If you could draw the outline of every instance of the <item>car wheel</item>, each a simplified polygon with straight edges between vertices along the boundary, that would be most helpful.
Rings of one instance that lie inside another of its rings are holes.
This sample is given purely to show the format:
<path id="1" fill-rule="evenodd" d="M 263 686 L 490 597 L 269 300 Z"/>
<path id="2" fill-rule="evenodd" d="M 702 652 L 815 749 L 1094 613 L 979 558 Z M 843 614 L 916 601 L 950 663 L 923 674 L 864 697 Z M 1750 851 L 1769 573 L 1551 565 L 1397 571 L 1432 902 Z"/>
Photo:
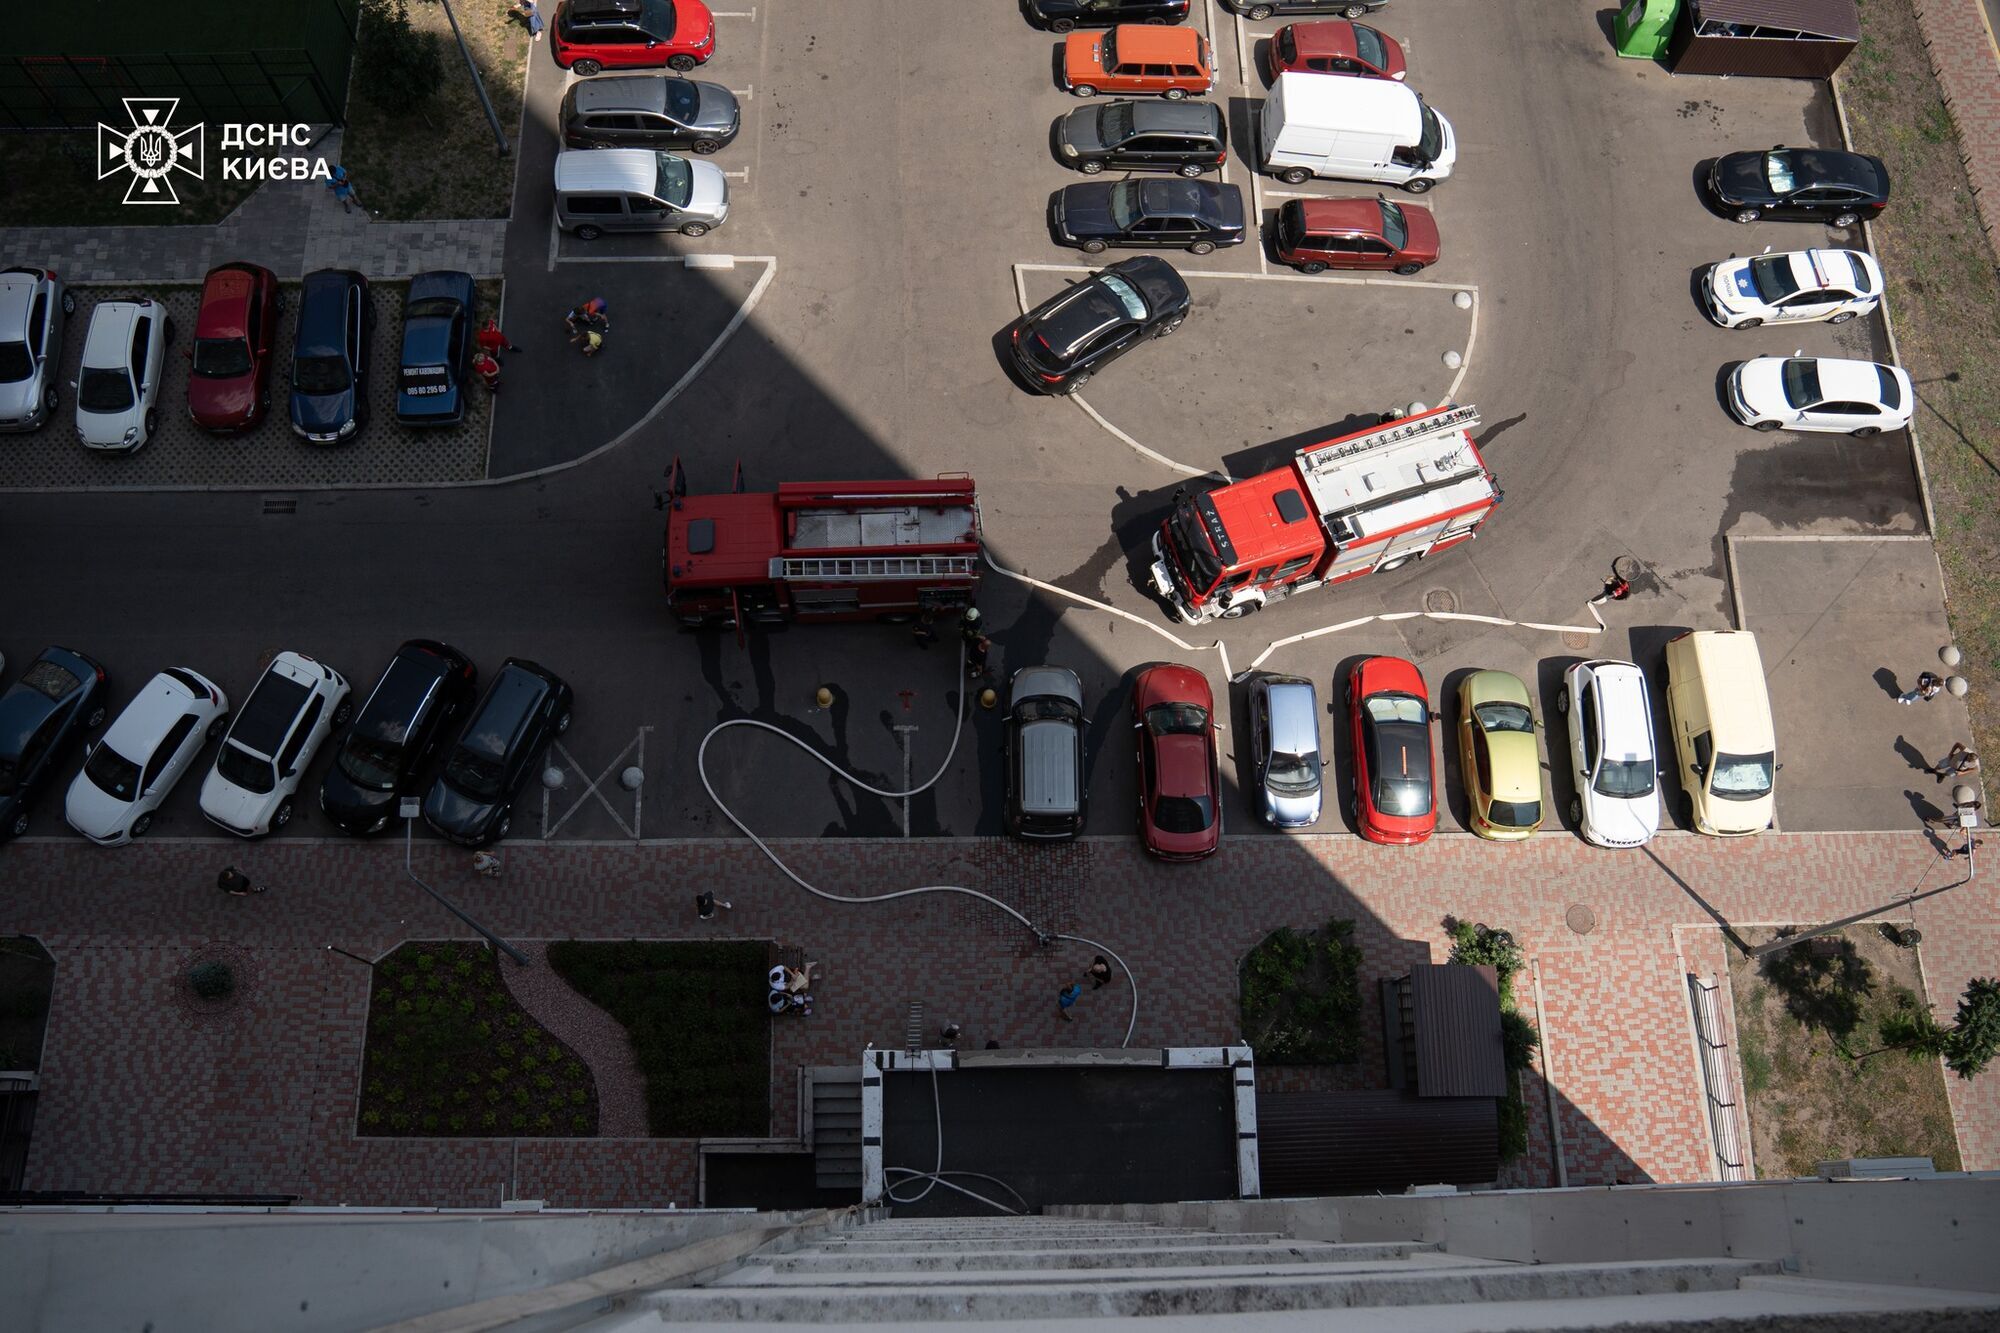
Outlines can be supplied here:
<path id="1" fill-rule="evenodd" d="M 1058 19 L 1051 22 L 1049 26 L 1051 32 L 1059 34 L 1066 34 L 1075 30 L 1075 21 L 1070 19 Z"/>
<path id="2" fill-rule="evenodd" d="M 1203 240 L 1192 243 L 1188 248 L 1189 253 L 1195 255 L 1206 255 L 1213 252 L 1216 248 L 1214 242 Z"/>
<path id="3" fill-rule="evenodd" d="M 129 836 L 135 839 L 144 835 L 150 827 L 152 820 L 152 815 L 149 811 L 135 819 L 129 831 Z"/>
<path id="4" fill-rule="evenodd" d="M 669 59 L 668 66 L 676 72 L 685 73 L 694 70 L 698 62 L 691 55 L 681 54 Z"/>
<path id="5" fill-rule="evenodd" d="M 1404 276 L 1411 276 L 1421 272 L 1425 266 L 1419 263 L 1407 263 L 1396 266 L 1393 271 L 1397 274 Z"/>
<path id="6" fill-rule="evenodd" d="M 1178 101 L 1184 100 L 1187 95 L 1185 89 L 1175 88 L 1166 89 L 1163 95 L 1167 100 Z"/>
<path id="7" fill-rule="evenodd" d="M 1107 249 L 1107 243 L 1102 240 L 1093 239 L 1081 243 L 1080 248 L 1086 254 L 1101 254 Z"/>
<path id="8" fill-rule="evenodd" d="M 1406 192 L 1417 195 L 1428 193 L 1435 186 L 1435 181 L 1427 178 L 1415 178 L 1404 183 L 1402 187 Z"/>
<path id="9" fill-rule="evenodd" d="M 1571 797 L 1568 804 L 1568 815 L 1570 823 L 1581 833 L 1583 826 L 1583 813 L 1580 798 Z"/>
<path id="10" fill-rule="evenodd" d="M 1325 262 L 1317 261 L 1309 261 L 1298 265 L 1298 272 L 1309 275 L 1316 275 L 1326 272 L 1329 266 Z"/>
<path id="11" fill-rule="evenodd" d="M 1168 20 L 1162 17 L 1153 17 L 1144 21 L 1148 26 L 1162 26 L 1166 24 Z"/>
<path id="12" fill-rule="evenodd" d="M 227 719 L 226 715 L 215 718 L 207 730 L 205 740 L 211 742 L 217 740 L 226 731 Z"/>
<path id="13" fill-rule="evenodd" d="M 352 714 L 352 700 L 351 695 L 341 701 L 331 716 L 331 726 L 336 727 L 344 725 Z"/>
<path id="14" fill-rule="evenodd" d="M 61 309 L 65 315 L 73 315 L 76 310 L 76 300 L 74 294 L 66 290 L 61 300 Z"/>
<path id="15" fill-rule="evenodd" d="M 558 719 L 555 730 L 557 735 L 565 734 L 570 727 L 573 716 L 572 712 L 567 711 Z"/>
<path id="16" fill-rule="evenodd" d="M 502 814 L 494 829 L 492 837 L 488 842 L 496 842 L 505 838 L 511 828 L 511 811 Z"/>
<path id="17" fill-rule="evenodd" d="M 1187 178 L 1197 178 L 1203 175 L 1206 169 L 1200 164 L 1191 163 L 1181 166 L 1178 170 L 1180 175 Z"/>
<path id="18" fill-rule="evenodd" d="M 1358 19 L 1366 16 L 1368 12 L 1368 6 L 1361 4 L 1349 4 L 1342 12 L 1343 17 L 1350 19 Z"/>
<path id="19" fill-rule="evenodd" d="M 1092 175 L 1101 174 L 1105 168 L 1103 162 L 1096 160 L 1090 160 L 1080 163 L 1079 170 L 1084 174 Z"/>
<path id="20" fill-rule="evenodd" d="M 87 729 L 95 729 L 104 723 L 107 713 L 105 706 L 99 705 L 86 718 L 85 725 Z"/>
<path id="21" fill-rule="evenodd" d="M 573 62 L 570 71 L 580 77 L 592 77 L 602 72 L 602 66 L 600 62 L 590 59 L 580 59 Z"/>
<path id="22" fill-rule="evenodd" d="M 1279 179 L 1288 184 L 1301 184 L 1310 179 L 1311 174 L 1308 169 L 1301 167 L 1289 167 L 1278 173 Z"/>
<path id="23" fill-rule="evenodd" d="M 270 826 L 273 831 L 287 826 L 293 816 L 294 804 L 292 798 L 286 798 L 281 802 L 272 815 Z"/>
<path id="24" fill-rule="evenodd" d="M 1097 95 L 1097 90 L 1093 85 L 1083 84 L 1073 86 L 1071 91 L 1079 98 L 1088 98 Z"/>
<path id="25" fill-rule="evenodd" d="M 27 833 L 30 823 L 30 811 L 21 808 L 17 813 L 12 823 L 8 829 L 8 836 L 16 838 L 23 836 Z"/>
<path id="26" fill-rule="evenodd" d="M 1873 426 L 1858 427 L 1849 434 L 1856 438 L 1868 438 L 1879 434 L 1880 428 Z"/>
<path id="27" fill-rule="evenodd" d="M 1764 432 L 1771 432 L 1779 430 L 1782 425 L 1781 421 L 1767 420 L 1752 423 L 1754 429 Z"/>
<path id="28" fill-rule="evenodd" d="M 1376 567 L 1375 572 L 1389 572 L 1400 568 L 1407 564 L 1416 557 L 1404 555 L 1386 562 Z"/>
<path id="29" fill-rule="evenodd" d="M 157 431 L 157 412 L 153 409 L 147 409 L 143 419 L 143 434 L 140 444 L 148 443 Z"/>
<path id="30" fill-rule="evenodd" d="M 1090 381 L 1092 377 L 1091 372 L 1083 372 L 1076 375 L 1063 385 L 1060 391 L 1064 394 L 1073 396 L 1082 390 Z"/>
<path id="31" fill-rule="evenodd" d="M 1257 5 L 1252 7 L 1247 11 L 1247 16 L 1254 21 L 1261 21 L 1270 17 L 1274 11 L 1271 5 Z"/>
<path id="32" fill-rule="evenodd" d="M 1564 686 L 1559 689 L 1556 701 L 1556 709 L 1559 714 L 1567 715 L 1570 707 L 1570 697 L 1568 687 Z"/>
<path id="33" fill-rule="evenodd" d="M 1857 221 L 1857 215 L 1851 212 L 1843 212 L 1832 219 L 1830 225 L 1836 228 L 1843 228 L 1851 226 Z"/>
<path id="34" fill-rule="evenodd" d="M 1761 216 L 1761 210 L 1754 208 L 1744 208 L 1736 211 L 1732 219 L 1739 223 L 1747 223 L 1757 221 Z"/>
<path id="35" fill-rule="evenodd" d="M 594 241 L 602 235 L 601 227 L 586 224 L 576 228 L 574 233 L 581 241 Z"/>
<path id="36" fill-rule="evenodd" d="M 711 228 L 708 224 L 697 222 L 690 222 L 680 227 L 680 233 L 685 236 L 696 238 L 706 235 Z"/>
<path id="37" fill-rule="evenodd" d="M 54 385 L 50 385 L 44 390 L 43 401 L 45 412 L 53 414 L 59 406 L 59 394 L 57 389 Z"/>
<path id="38" fill-rule="evenodd" d="M 1843 311 L 1830 317 L 1827 322 L 1831 324 L 1842 324 L 1850 321 L 1856 317 L 1856 312 L 1852 311 Z"/>
<path id="39" fill-rule="evenodd" d="M 1358 827 L 1361 817 L 1361 811 L 1358 795 L 1350 794 L 1347 804 L 1348 812 Z"/>
<path id="40" fill-rule="evenodd" d="M 1230 606 L 1220 613 L 1220 618 L 1229 619 L 1241 618 L 1257 608 L 1258 603 L 1238 603 Z"/>
<path id="41" fill-rule="evenodd" d="M 1740 321 L 1731 327 L 1738 329 L 1754 329 L 1762 326 L 1764 322 L 1761 318 L 1750 318 Z"/>
<path id="42" fill-rule="evenodd" d="M 1153 336 L 1157 338 L 1163 338 L 1172 335 L 1181 325 L 1185 319 L 1185 314 L 1169 320 L 1158 329 Z"/>

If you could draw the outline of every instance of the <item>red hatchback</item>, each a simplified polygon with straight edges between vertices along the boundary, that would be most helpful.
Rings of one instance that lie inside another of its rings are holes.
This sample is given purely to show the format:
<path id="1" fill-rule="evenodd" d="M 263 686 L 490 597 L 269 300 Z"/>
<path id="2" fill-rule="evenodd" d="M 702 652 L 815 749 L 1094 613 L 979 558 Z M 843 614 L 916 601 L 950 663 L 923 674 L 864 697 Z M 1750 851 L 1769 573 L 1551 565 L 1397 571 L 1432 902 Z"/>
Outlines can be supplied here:
<path id="1" fill-rule="evenodd" d="M 215 432 L 236 432 L 257 426 L 268 408 L 273 341 L 279 312 L 278 283 L 272 271 L 252 264 L 231 262 L 211 270 L 206 276 L 195 324 L 187 395 L 192 420 L 199 426 Z"/>
<path id="2" fill-rule="evenodd" d="M 701 0 L 563 0 L 551 31 L 553 57 L 557 66 L 586 77 L 607 69 L 670 68 L 683 73 L 708 60 L 715 51 L 715 19 Z"/>
<path id="3" fill-rule="evenodd" d="M 1272 39 L 1269 50 L 1272 77 L 1286 71 L 1341 74 L 1403 80 L 1408 72 L 1404 53 L 1398 42 L 1370 26 L 1345 20 L 1294 23 L 1281 28 Z"/>
<path id="4" fill-rule="evenodd" d="M 1350 805 L 1359 833 L 1370 841 L 1386 844 L 1415 844 L 1428 838 L 1436 827 L 1435 762 L 1431 734 L 1431 712 L 1423 679 L 1416 665 L 1393 656 L 1362 659 L 1351 671 L 1347 691 L 1354 751 L 1353 766 L 1354 790 Z"/>
<path id="5" fill-rule="evenodd" d="M 1436 220 L 1426 208 L 1378 197 L 1371 199 L 1295 199 L 1285 201 L 1278 210 L 1274 231 L 1274 257 L 1311 275 L 1330 269 L 1390 270 L 1408 276 L 1436 262 L 1441 254 Z"/>
<path id="6" fill-rule="evenodd" d="M 1219 761 L 1214 729 L 1212 695 L 1206 678 L 1194 668 L 1169 664 L 1146 669 L 1134 681 L 1133 706 L 1140 780 L 1139 831 L 1145 850 L 1165 860 L 1192 861 L 1213 854 L 1219 845 Z"/>

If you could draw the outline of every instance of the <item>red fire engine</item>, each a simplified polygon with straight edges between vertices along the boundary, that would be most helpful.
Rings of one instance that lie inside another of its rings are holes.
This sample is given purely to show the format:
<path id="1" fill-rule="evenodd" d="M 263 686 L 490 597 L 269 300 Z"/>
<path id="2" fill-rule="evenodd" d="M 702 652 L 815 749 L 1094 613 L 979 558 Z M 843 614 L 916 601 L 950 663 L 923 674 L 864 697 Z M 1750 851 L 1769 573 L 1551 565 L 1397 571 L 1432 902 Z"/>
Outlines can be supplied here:
<path id="1" fill-rule="evenodd" d="M 1289 465 L 1200 494 L 1177 493 L 1174 511 L 1153 538 L 1152 578 L 1156 588 L 1186 623 L 1241 615 L 1294 593 L 1396 567 L 1470 538 L 1503 497 L 1469 433 L 1480 422 L 1475 408 L 1447 406 L 1301 449 Z"/>
<path id="2" fill-rule="evenodd" d="M 661 503 L 668 511 L 663 550 L 663 578 L 671 611 L 685 628 L 775 626 L 793 620 L 910 620 L 926 609 L 952 616 L 973 603 L 980 576 L 980 539 L 973 481 L 969 478 L 781 484 L 775 493 L 744 494 L 740 463 L 731 493 L 688 498 L 681 462 L 675 459 Z"/>

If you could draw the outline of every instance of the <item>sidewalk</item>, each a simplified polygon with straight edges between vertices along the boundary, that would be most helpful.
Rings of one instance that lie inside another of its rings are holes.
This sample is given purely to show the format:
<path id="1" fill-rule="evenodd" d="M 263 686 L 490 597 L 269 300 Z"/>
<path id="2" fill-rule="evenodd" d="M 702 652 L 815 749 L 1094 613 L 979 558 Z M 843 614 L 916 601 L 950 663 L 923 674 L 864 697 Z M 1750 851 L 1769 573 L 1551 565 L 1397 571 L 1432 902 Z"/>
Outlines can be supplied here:
<path id="1" fill-rule="evenodd" d="M 2000 258 L 2000 50 L 1991 21 L 1980 0 L 1912 0 L 1927 50 L 1927 55 L 1957 129 L 1967 174 L 1988 242 Z"/>

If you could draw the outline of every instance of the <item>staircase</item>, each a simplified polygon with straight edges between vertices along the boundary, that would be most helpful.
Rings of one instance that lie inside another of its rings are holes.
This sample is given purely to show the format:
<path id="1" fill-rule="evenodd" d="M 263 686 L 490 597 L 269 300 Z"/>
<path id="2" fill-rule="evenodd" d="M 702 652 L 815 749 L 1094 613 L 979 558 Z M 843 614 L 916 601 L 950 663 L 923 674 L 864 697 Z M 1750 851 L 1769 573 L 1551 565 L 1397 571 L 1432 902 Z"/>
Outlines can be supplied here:
<path id="1" fill-rule="evenodd" d="M 814 1156 L 815 1184 L 824 1189 L 852 1189 L 854 1198 L 859 1200 L 862 1186 L 862 1139 L 861 1069 L 858 1065 L 810 1068 L 811 1095 L 808 1137 Z"/>

